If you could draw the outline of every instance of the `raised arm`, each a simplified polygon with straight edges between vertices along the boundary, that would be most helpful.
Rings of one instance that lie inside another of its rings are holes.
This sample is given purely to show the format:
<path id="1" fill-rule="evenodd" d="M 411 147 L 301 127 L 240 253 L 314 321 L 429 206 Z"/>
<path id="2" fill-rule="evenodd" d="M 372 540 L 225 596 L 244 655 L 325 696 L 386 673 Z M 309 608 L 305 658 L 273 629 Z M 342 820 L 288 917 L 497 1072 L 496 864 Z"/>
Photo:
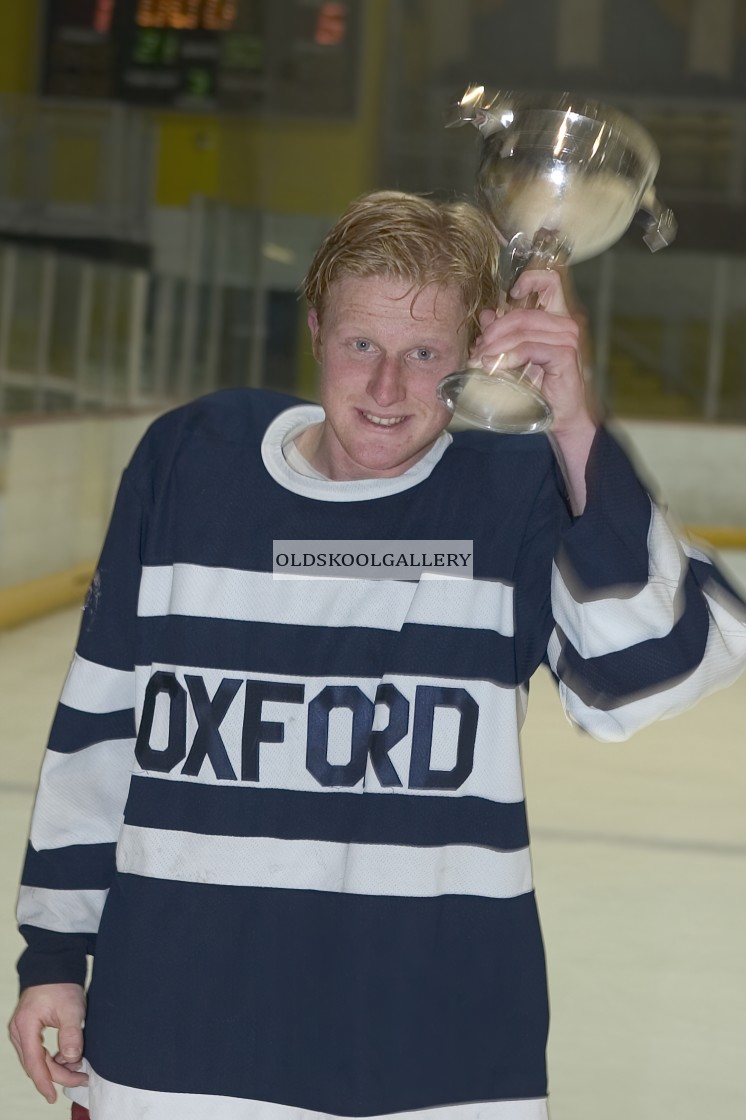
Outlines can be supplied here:
<path id="1" fill-rule="evenodd" d="M 562 543 L 552 566 L 552 613 L 555 625 L 548 645 L 548 660 L 559 681 L 562 700 L 570 719 L 600 739 L 623 739 L 654 720 L 679 713 L 710 692 L 731 683 L 746 667 L 746 605 L 705 552 L 685 539 L 645 489 L 623 449 L 598 422 L 583 378 L 580 329 L 568 310 L 559 274 L 548 270 L 524 272 L 512 293 L 518 299 L 536 291 L 542 307 L 535 310 L 512 310 L 500 317 L 485 311 L 482 331 L 469 361 L 489 367 L 500 353 L 510 356 L 505 366 L 519 368 L 531 362 L 535 381 L 551 405 L 555 417 L 550 438 L 566 482 L 574 518 L 562 533 Z M 535 537 L 528 551 L 547 547 Z"/>
<path id="2" fill-rule="evenodd" d="M 589 398 L 583 371 L 580 327 L 567 306 L 560 274 L 554 270 L 525 270 L 510 295 L 521 301 L 535 292 L 540 306 L 535 309 L 513 309 L 499 316 L 493 311 L 483 311 L 481 318 L 482 332 L 471 352 L 469 365 L 481 365 L 488 370 L 500 355 L 506 355 L 505 368 L 521 369 L 530 364 L 529 374 L 552 408 L 554 418 L 550 438 L 566 480 L 573 510 L 578 515 L 586 505 L 585 469 L 597 427 L 595 409 Z"/>

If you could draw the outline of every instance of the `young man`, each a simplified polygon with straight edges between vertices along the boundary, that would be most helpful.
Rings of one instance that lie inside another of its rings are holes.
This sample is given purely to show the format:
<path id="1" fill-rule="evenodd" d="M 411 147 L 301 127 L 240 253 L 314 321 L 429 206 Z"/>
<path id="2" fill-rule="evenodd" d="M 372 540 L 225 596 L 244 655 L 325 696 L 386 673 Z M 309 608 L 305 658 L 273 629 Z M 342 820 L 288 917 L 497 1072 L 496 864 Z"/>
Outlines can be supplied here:
<path id="1" fill-rule="evenodd" d="M 19 908 L 28 948 L 19 965 L 23 991 L 10 1034 L 34 1085 L 51 1101 L 59 1082 L 98 1120 L 307 1120 L 395 1114 L 425 1120 L 541 1120 L 546 1114 L 547 982 L 532 886 L 518 742 L 530 677 L 545 659 L 559 679 L 561 699 L 571 719 L 601 739 L 620 739 L 734 678 L 746 662 L 746 611 L 705 555 L 676 539 L 612 438 L 596 426 L 585 402 L 577 332 L 555 273 L 524 273 L 515 295 L 539 292 L 543 309 L 495 317 L 493 232 L 477 210 L 382 192 L 353 203 L 321 245 L 307 278 L 310 329 L 321 370 L 321 408 L 250 390 L 216 394 L 157 420 L 126 470 L 42 772 Z M 434 393 L 444 374 L 502 353 L 538 368 L 556 418 L 553 437 L 569 492 L 548 439 L 444 432 L 449 417 Z M 273 541 L 473 541 L 473 578 L 274 579 Z M 59 1057 L 46 1055 L 40 1035 L 44 1026 L 59 1026 Z M 87 1005 L 83 987 L 87 954 L 96 952 Z"/>

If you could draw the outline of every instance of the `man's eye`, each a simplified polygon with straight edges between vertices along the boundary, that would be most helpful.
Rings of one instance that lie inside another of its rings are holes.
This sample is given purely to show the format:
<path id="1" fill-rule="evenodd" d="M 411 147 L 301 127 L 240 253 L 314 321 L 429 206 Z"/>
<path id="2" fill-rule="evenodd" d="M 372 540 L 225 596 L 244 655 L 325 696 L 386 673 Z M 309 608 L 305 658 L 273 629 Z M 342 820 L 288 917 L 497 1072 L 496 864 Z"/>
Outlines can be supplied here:
<path id="1" fill-rule="evenodd" d="M 366 352 L 370 351 L 371 347 L 371 343 L 367 340 L 363 339 L 359 339 L 355 341 L 354 346 L 355 349 L 360 352 Z"/>
<path id="2" fill-rule="evenodd" d="M 414 356 L 419 360 L 427 361 L 433 358 L 434 354 L 432 350 L 423 347 L 418 349 L 414 351 Z"/>

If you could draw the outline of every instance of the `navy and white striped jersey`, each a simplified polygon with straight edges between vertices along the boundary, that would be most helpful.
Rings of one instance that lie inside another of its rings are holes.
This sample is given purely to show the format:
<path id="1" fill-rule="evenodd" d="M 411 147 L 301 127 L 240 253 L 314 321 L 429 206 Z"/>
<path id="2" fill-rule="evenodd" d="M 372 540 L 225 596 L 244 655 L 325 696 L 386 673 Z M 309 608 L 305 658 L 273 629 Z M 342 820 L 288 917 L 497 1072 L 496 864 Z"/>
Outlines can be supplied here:
<path id="1" fill-rule="evenodd" d="M 215 394 L 162 417 L 145 437 L 124 476 L 43 766 L 19 906 L 20 924 L 29 946 L 19 965 L 22 985 L 84 980 L 86 954 L 96 952 L 85 1033 L 94 1120 L 319 1120 L 352 1116 L 463 1120 L 541 1120 L 546 1114 L 547 993 L 542 943 L 534 900 L 519 746 L 529 678 L 548 660 L 569 718 L 600 739 L 622 739 L 653 719 L 675 713 L 735 677 L 746 662 L 746 609 L 705 555 L 677 540 L 611 436 L 601 430 L 591 456 L 587 511 L 572 520 L 548 440 L 466 433 L 443 439 L 406 477 L 341 484 L 293 474 L 280 449 L 289 431 L 319 415 L 280 396 L 244 390 Z M 419 580 L 275 579 L 272 573 L 272 540 L 474 540 L 474 580 L 422 576 Z"/>

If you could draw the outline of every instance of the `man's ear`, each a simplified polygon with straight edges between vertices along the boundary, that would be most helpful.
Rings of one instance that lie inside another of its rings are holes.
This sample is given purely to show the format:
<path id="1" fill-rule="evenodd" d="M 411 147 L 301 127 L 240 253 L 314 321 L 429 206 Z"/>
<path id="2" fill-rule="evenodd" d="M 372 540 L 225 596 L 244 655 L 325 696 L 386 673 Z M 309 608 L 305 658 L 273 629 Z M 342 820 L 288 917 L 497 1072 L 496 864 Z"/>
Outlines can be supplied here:
<path id="1" fill-rule="evenodd" d="M 313 355 L 316 361 L 320 363 L 320 325 L 318 315 L 315 308 L 311 308 L 308 313 L 307 322 L 311 334 Z"/>

